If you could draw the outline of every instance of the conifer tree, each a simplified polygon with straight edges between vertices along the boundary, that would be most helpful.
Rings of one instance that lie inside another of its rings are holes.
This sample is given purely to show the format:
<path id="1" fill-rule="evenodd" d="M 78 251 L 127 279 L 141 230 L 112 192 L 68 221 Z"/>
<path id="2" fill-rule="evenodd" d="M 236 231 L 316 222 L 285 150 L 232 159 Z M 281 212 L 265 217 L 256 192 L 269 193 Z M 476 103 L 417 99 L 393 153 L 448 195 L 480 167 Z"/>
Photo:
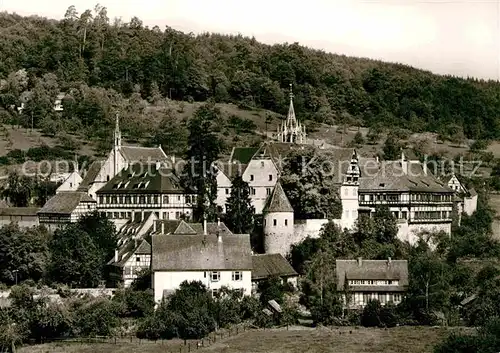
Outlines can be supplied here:
<path id="1" fill-rule="evenodd" d="M 247 182 L 244 181 L 241 176 L 237 176 L 232 183 L 232 187 L 230 196 L 227 200 L 226 205 L 226 221 L 229 228 L 236 234 L 247 234 L 251 233 L 254 227 L 254 220 L 255 208 L 252 206 L 250 196 L 250 188 Z"/>
<path id="2" fill-rule="evenodd" d="M 218 158 L 222 150 L 223 144 L 217 134 L 217 130 L 221 123 L 221 115 L 220 110 L 210 103 L 201 106 L 190 120 L 188 124 L 189 133 L 188 142 L 189 147 L 187 152 L 188 162 L 185 166 L 184 175 L 186 176 L 183 180 L 184 187 L 198 194 L 197 203 L 193 214 L 194 219 L 198 221 L 206 217 L 208 221 L 214 221 L 217 217 L 217 208 L 215 202 L 217 195 L 216 169 L 212 166 Z"/>

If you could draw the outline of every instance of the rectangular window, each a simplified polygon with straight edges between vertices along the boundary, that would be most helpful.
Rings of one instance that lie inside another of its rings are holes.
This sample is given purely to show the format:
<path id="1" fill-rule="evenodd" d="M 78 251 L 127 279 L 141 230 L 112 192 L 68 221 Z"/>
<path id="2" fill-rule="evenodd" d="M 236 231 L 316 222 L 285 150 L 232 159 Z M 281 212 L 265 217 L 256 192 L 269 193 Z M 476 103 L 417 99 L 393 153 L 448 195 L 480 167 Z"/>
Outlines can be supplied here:
<path id="1" fill-rule="evenodd" d="M 176 220 L 180 219 L 181 213 L 180 212 L 176 212 L 175 215 L 175 219 L 178 219 Z"/>
<path id="2" fill-rule="evenodd" d="M 191 203 L 191 196 L 190 195 L 186 195 L 185 197 L 186 199 L 186 203 L 189 204 Z"/>
<path id="3" fill-rule="evenodd" d="M 179 196 L 177 196 L 177 201 L 181 201 L 181 197 Z"/>
<path id="4" fill-rule="evenodd" d="M 211 291 L 212 297 L 216 297 L 218 293 L 218 290 L 216 289 L 211 289 Z"/>
<path id="5" fill-rule="evenodd" d="M 229 188 L 226 188 L 225 191 L 226 195 L 230 194 L 229 193 Z"/>
<path id="6" fill-rule="evenodd" d="M 103 204 L 104 198 L 103 196 L 99 196 L 99 203 L 102 204 Z"/>
<path id="7" fill-rule="evenodd" d="M 211 273 L 211 281 L 214 282 L 218 282 L 220 279 L 220 272 L 214 271 L 212 272 Z"/>
<path id="8" fill-rule="evenodd" d="M 140 257 L 136 257 L 136 262 L 140 262 Z"/>
<path id="9" fill-rule="evenodd" d="M 268 196 L 272 194 L 271 193 L 272 189 L 270 188 L 266 188 L 266 193 Z"/>
<path id="10" fill-rule="evenodd" d="M 271 175 L 269 175 L 269 181 L 272 181 L 273 180 L 273 176 Z"/>
<path id="11" fill-rule="evenodd" d="M 254 175 L 250 175 L 250 181 L 254 181 Z"/>
<path id="12" fill-rule="evenodd" d="M 235 281 L 242 281 L 242 272 L 240 271 L 235 271 L 233 272 L 232 273 L 232 280 Z"/>
<path id="13" fill-rule="evenodd" d="M 252 187 L 251 190 L 251 194 L 254 195 L 256 194 L 256 189 Z"/>
<path id="14" fill-rule="evenodd" d="M 273 219 L 273 226 L 276 226 L 277 224 L 277 220 L 275 219 Z"/>
<path id="15" fill-rule="evenodd" d="M 153 197 L 153 203 L 156 204 L 158 203 L 158 196 L 156 195 L 154 196 Z"/>
<path id="16" fill-rule="evenodd" d="M 285 226 L 288 226 L 288 221 L 286 218 L 284 224 L 285 222 Z"/>
<path id="17" fill-rule="evenodd" d="M 168 196 L 164 196 L 163 198 L 163 202 L 164 204 L 168 204 L 169 202 L 169 197 Z"/>

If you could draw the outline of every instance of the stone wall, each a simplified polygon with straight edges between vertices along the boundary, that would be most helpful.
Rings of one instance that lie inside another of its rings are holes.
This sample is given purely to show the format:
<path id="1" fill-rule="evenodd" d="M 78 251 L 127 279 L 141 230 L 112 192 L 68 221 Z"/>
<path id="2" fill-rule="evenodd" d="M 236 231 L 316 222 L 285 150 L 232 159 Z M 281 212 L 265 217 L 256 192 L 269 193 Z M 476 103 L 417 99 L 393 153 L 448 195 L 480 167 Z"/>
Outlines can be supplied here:
<path id="1" fill-rule="evenodd" d="M 418 235 L 422 232 L 438 232 L 443 231 L 448 234 L 451 234 L 451 223 L 416 223 L 408 224 L 408 222 L 398 222 L 398 239 L 404 242 L 407 241 L 412 245 L 416 243 L 419 239 Z"/>

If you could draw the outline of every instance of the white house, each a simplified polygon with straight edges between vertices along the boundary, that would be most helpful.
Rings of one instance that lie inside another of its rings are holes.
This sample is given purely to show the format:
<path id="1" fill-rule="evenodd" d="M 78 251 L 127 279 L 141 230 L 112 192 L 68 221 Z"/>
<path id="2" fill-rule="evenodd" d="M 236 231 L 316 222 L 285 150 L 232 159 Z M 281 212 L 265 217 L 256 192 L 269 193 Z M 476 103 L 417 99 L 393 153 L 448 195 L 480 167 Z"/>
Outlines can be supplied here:
<path id="1" fill-rule="evenodd" d="M 353 309 L 362 309 L 371 300 L 377 300 L 383 305 L 391 302 L 396 305 L 401 302 L 408 286 L 408 264 L 407 260 L 373 260 L 366 260 L 359 258 L 356 260 L 336 260 L 336 268 L 337 290 L 342 293 L 344 306 Z"/>
<path id="2" fill-rule="evenodd" d="M 178 289 L 181 283 L 185 281 L 200 281 L 214 294 L 223 287 L 241 290 L 244 295 L 251 295 L 252 285 L 252 254 L 249 235 L 217 235 L 205 234 L 203 235 L 156 235 L 152 237 L 152 263 L 154 296 L 156 303 L 160 302 L 163 298 Z"/>
<path id="3" fill-rule="evenodd" d="M 77 171 L 74 171 L 68 175 L 67 176 L 62 182 L 62 183 L 56 190 L 56 194 L 60 192 L 73 191 L 77 191 L 83 179 Z"/>
<path id="4" fill-rule="evenodd" d="M 96 210 L 96 201 L 94 200 L 84 192 L 72 191 L 67 192 L 60 192 L 48 200 L 45 204 L 37 213 L 40 224 L 45 226 L 50 230 L 54 230 L 65 224 L 77 222 L 80 217 Z"/>

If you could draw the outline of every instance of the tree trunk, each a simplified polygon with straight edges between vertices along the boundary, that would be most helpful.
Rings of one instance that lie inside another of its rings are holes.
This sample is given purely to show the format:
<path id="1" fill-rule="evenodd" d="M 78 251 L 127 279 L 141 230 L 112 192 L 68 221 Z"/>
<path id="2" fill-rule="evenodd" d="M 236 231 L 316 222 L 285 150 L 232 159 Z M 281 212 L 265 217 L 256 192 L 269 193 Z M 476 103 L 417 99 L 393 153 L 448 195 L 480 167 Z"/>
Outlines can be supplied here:
<path id="1" fill-rule="evenodd" d="M 430 280 L 428 279 L 426 282 L 426 295 L 425 293 L 426 299 L 426 311 L 430 310 L 429 309 L 429 284 Z"/>

